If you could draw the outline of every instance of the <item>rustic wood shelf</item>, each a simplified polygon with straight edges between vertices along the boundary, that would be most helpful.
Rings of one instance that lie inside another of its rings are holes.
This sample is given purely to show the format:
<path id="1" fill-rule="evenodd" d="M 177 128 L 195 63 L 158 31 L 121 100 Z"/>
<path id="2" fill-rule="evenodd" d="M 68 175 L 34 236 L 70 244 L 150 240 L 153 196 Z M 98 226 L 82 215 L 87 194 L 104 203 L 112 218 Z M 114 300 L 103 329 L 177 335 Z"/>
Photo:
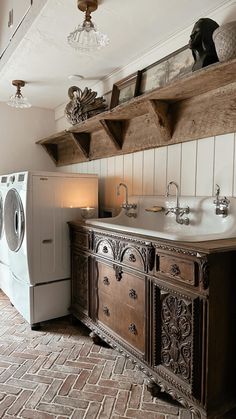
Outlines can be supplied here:
<path id="1" fill-rule="evenodd" d="M 171 82 L 164 86 L 137 97 L 110 110 L 99 114 L 70 128 L 36 142 L 43 146 L 57 166 L 61 166 L 85 161 L 143 150 L 182 142 L 236 131 L 236 120 L 235 116 L 236 108 L 235 94 L 236 90 L 236 59 L 226 63 L 217 63 Z"/>

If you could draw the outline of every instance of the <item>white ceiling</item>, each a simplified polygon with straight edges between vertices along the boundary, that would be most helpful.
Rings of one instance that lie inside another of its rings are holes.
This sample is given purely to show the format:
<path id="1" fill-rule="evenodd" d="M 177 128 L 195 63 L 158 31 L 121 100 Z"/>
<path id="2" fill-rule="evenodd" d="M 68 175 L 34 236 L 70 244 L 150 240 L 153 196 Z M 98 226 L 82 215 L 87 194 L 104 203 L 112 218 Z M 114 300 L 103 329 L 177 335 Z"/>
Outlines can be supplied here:
<path id="1" fill-rule="evenodd" d="M 92 16 L 94 21 L 102 32 L 107 33 L 110 39 L 110 46 L 90 56 L 81 55 L 67 45 L 67 36 L 83 19 L 83 13 L 77 10 L 77 0 L 48 0 L 46 5 L 38 16 L 22 41 L 12 54 L 6 65 L 0 70 L 0 101 L 6 101 L 14 91 L 10 80 L 22 79 L 28 82 L 22 93 L 28 97 L 34 106 L 49 108 L 54 108 L 67 101 L 67 91 L 69 86 L 76 84 L 82 87 L 93 84 L 93 80 L 80 82 L 68 80 L 68 76 L 72 74 L 80 74 L 85 77 L 98 79 L 103 78 L 141 56 L 156 45 L 161 43 L 195 22 L 200 17 L 206 16 L 222 4 L 227 3 L 226 0 L 112 0 L 100 0 L 98 9 Z"/>

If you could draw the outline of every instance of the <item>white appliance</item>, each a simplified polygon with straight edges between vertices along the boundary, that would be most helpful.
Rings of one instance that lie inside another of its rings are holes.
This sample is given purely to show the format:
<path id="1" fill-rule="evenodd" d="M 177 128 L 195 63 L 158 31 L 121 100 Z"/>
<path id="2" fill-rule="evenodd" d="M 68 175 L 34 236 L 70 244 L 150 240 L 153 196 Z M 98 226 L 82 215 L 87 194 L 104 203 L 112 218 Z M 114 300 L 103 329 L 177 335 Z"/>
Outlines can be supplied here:
<path id="1" fill-rule="evenodd" d="M 11 290 L 11 285 L 9 263 L 9 256 L 8 247 L 5 234 L 4 217 L 4 210 L 5 198 L 7 193 L 8 187 L 8 175 L 0 176 L 0 287 L 5 294 L 10 294 Z"/>
<path id="2" fill-rule="evenodd" d="M 98 201 L 98 180 L 97 175 L 78 174 L 68 174 L 53 172 L 22 172 L 10 175 L 8 191 L 6 195 L 4 207 L 4 218 L 6 238 L 8 246 L 9 262 L 11 273 L 11 295 L 8 296 L 16 308 L 30 324 L 34 328 L 39 322 L 67 315 L 70 302 L 70 253 L 69 238 L 67 222 L 71 220 L 76 220 L 80 218 L 80 207 L 95 207 L 97 215 Z"/>

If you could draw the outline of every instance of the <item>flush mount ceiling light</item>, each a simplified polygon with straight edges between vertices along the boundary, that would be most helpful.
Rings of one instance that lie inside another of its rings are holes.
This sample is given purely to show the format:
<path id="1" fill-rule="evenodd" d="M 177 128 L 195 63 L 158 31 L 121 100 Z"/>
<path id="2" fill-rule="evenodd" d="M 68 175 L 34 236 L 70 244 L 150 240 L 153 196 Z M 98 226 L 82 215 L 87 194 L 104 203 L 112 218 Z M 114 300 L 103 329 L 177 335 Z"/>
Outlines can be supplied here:
<path id="1" fill-rule="evenodd" d="M 21 80 L 13 80 L 12 83 L 13 86 L 16 86 L 17 89 L 15 95 L 12 95 L 7 103 L 9 106 L 17 108 L 29 108 L 32 106 L 26 97 L 23 97 L 22 93 L 21 92 L 21 88 L 25 86 L 25 82 Z"/>
<path id="2" fill-rule="evenodd" d="M 84 22 L 77 27 L 74 31 L 70 33 L 67 39 L 70 46 L 82 53 L 88 53 L 102 48 L 108 45 L 109 41 L 108 36 L 99 32 L 94 24 L 91 19 L 91 13 L 97 9 L 98 5 L 98 0 L 78 0 L 78 6 L 79 10 L 85 12 L 85 18 Z"/>

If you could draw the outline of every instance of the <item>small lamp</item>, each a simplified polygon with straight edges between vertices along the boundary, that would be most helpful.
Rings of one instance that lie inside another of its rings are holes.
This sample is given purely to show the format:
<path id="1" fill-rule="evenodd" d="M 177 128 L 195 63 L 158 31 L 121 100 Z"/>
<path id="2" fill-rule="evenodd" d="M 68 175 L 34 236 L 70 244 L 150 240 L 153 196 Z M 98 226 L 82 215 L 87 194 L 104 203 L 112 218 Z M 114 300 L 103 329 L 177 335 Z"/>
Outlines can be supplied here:
<path id="1" fill-rule="evenodd" d="M 15 95 L 12 95 L 7 103 L 9 106 L 17 108 L 21 108 L 21 109 L 25 108 L 29 108 L 32 106 L 26 97 L 23 96 L 21 92 L 21 88 L 25 86 L 25 82 L 22 80 L 13 80 L 12 83 L 13 86 L 16 86 L 17 89 Z"/>
<path id="2" fill-rule="evenodd" d="M 84 53 L 88 53 L 102 48 L 108 45 L 109 39 L 107 35 L 100 32 L 97 29 L 91 18 L 91 13 L 97 9 L 98 5 L 97 0 L 78 0 L 78 7 L 81 11 L 85 12 L 85 20 L 72 32 L 67 37 L 69 45 L 80 52 Z"/>

